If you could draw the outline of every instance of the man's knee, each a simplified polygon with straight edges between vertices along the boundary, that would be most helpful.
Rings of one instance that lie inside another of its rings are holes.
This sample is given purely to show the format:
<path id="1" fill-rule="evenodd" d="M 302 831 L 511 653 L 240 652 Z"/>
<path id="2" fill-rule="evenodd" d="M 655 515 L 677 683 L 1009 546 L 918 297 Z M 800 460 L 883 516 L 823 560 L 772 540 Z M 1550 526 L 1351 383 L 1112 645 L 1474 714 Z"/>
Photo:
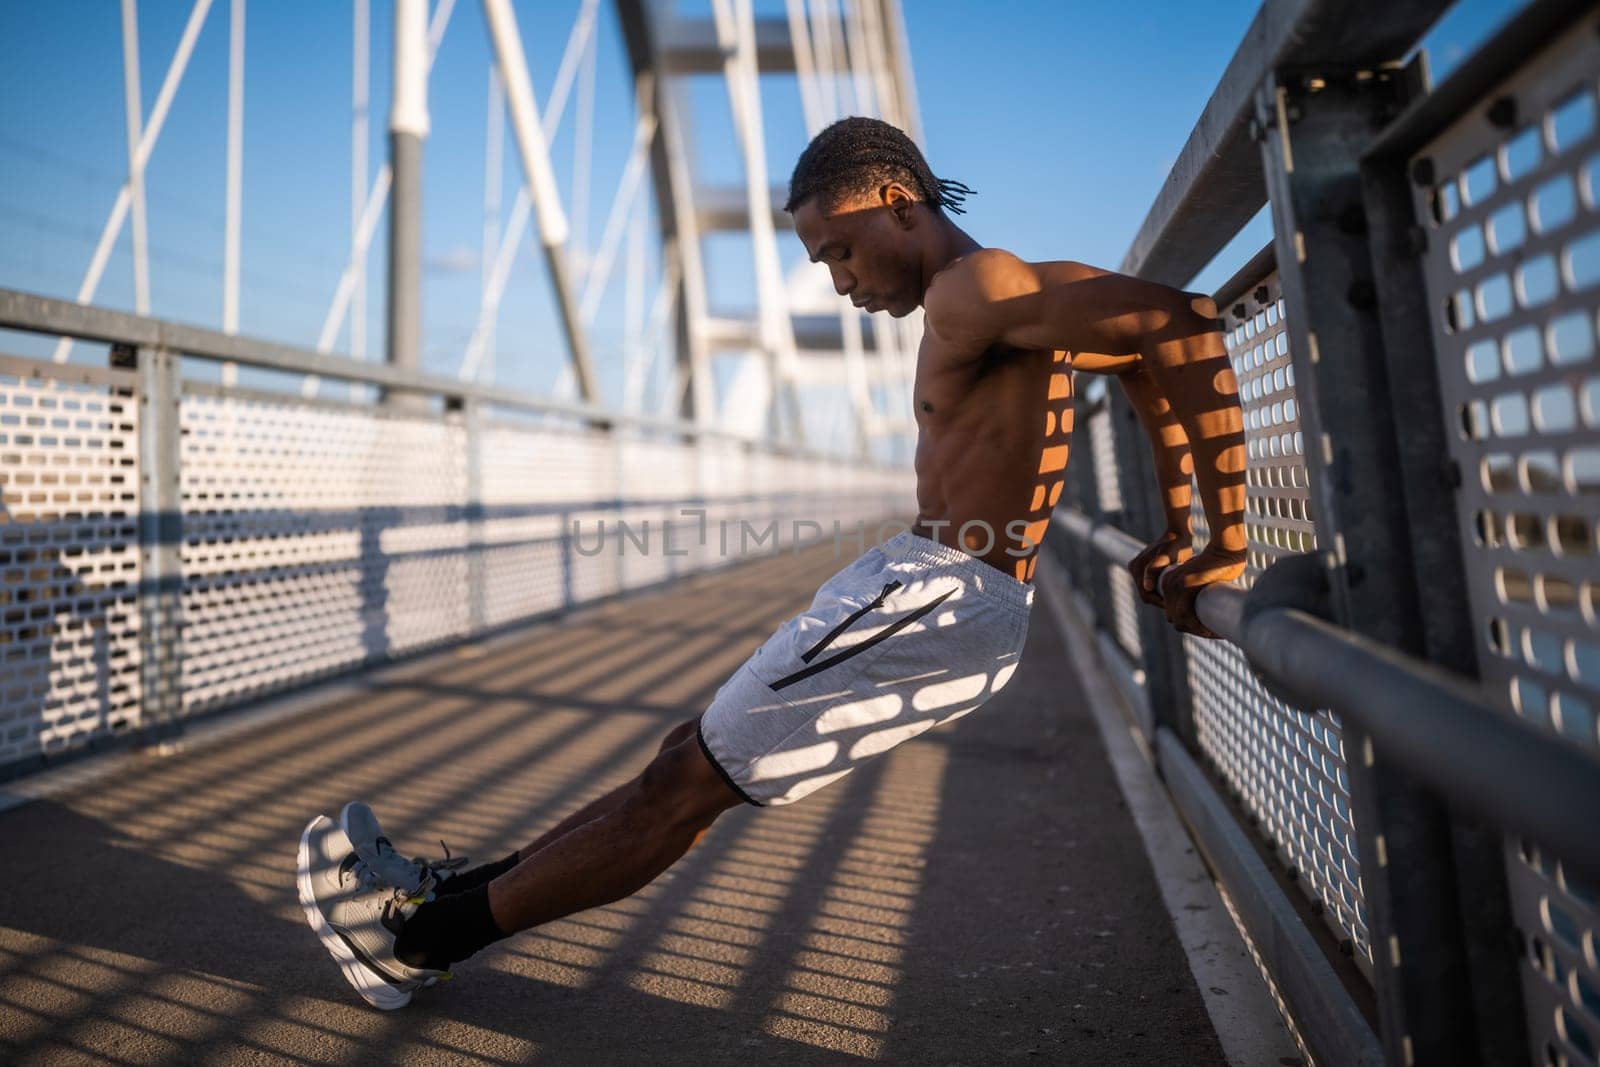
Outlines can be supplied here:
<path id="1" fill-rule="evenodd" d="M 672 728 L 665 736 L 658 749 L 658 753 L 662 752 L 695 735 L 699 721 L 698 717 L 685 721 Z"/>
<path id="2" fill-rule="evenodd" d="M 688 726 L 688 731 L 673 744 L 664 747 L 646 767 L 638 780 L 635 798 L 641 808 L 660 818 L 681 824 L 707 825 L 721 812 L 742 802 L 710 764 L 694 736 L 694 724 L 693 720 L 674 729 L 674 734 Z"/>

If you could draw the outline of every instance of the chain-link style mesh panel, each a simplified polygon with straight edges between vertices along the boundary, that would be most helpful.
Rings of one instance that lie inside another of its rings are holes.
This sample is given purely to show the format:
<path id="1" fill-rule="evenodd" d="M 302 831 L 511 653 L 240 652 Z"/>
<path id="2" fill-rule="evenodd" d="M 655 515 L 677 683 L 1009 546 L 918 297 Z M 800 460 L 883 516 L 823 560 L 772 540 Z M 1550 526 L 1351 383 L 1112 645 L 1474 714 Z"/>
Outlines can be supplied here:
<path id="1" fill-rule="evenodd" d="M 1600 752 L 1600 569 L 1596 555 L 1600 491 L 1600 371 L 1595 362 L 1596 314 L 1600 299 L 1600 138 L 1596 132 L 1596 72 L 1600 70 L 1600 47 L 1591 24 L 1576 29 L 1482 99 L 1496 102 L 1497 126 L 1476 106 L 1419 153 L 1413 163 L 1418 218 L 1428 232 L 1425 267 L 1450 452 L 1461 474 L 1457 505 L 1481 675 L 1488 690 L 1508 710 L 1583 748 Z M 1534 1058 L 1539 1062 L 1594 1065 L 1600 1058 L 1600 906 L 1595 885 L 1584 885 L 1533 843 L 1516 841 L 1506 850 L 1514 912 L 1526 947 L 1522 976 Z"/>
<path id="2" fill-rule="evenodd" d="M 1184 636 L 1196 734 L 1201 747 L 1258 822 L 1258 829 L 1278 850 L 1335 934 L 1348 942 L 1358 964 L 1370 975 L 1371 954 L 1342 735 L 1336 716 L 1289 707 L 1266 691 L 1255 678 L 1243 653 L 1229 643 Z M 1248 589 L 1276 559 L 1316 549 L 1283 301 L 1275 271 L 1226 312 L 1227 346 L 1240 391 L 1248 453 L 1246 526 L 1249 542 L 1246 572 L 1236 584 Z M 1197 543 L 1210 536 L 1195 483 L 1193 517 Z"/>
<path id="3" fill-rule="evenodd" d="M 100 734 L 128 729 L 140 723 L 138 590 L 142 571 L 139 547 L 138 417 L 134 374 L 63 367 L 45 376 L 36 364 L 0 356 L 0 614 L 0 764 L 75 747 Z"/>

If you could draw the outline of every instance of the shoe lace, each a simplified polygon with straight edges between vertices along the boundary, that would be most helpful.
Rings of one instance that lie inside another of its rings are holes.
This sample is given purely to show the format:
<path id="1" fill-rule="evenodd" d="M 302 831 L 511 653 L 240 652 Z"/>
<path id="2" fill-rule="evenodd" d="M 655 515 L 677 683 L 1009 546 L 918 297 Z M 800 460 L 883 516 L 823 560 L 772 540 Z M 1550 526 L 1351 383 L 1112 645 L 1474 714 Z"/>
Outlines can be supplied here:
<path id="1" fill-rule="evenodd" d="M 437 884 L 468 862 L 467 856 L 452 856 L 448 847 L 441 838 L 440 845 L 445 855 L 443 860 L 434 860 L 423 857 L 405 858 L 398 853 L 387 838 L 380 836 L 374 841 L 379 860 L 372 865 L 357 857 L 351 870 L 362 887 L 369 890 L 392 889 L 395 903 L 420 904 L 434 899 Z M 396 882 L 407 882 L 415 880 L 417 888 L 411 889 Z M 394 876 L 404 869 L 411 877 L 403 879 Z"/>
<path id="2" fill-rule="evenodd" d="M 441 838 L 439 842 L 445 857 L 439 861 L 422 857 L 414 857 L 411 862 L 424 866 L 442 880 L 469 863 L 466 855 L 456 856 L 452 855 L 446 843 Z"/>

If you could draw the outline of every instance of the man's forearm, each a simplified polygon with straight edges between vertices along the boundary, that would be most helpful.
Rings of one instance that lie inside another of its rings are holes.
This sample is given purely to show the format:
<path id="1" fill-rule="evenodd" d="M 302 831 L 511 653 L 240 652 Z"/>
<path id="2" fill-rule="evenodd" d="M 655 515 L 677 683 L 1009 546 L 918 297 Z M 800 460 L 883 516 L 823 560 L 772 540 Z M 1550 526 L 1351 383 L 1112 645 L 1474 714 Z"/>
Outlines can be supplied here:
<path id="1" fill-rule="evenodd" d="M 1186 539 L 1192 535 L 1191 512 L 1191 481 L 1192 461 L 1187 434 L 1153 376 L 1143 365 L 1117 376 L 1151 443 L 1154 468 L 1167 529 Z"/>
<path id="2" fill-rule="evenodd" d="M 1238 407 L 1238 385 L 1225 351 L 1215 355 L 1200 355 L 1189 363 L 1171 369 L 1166 394 L 1189 439 L 1189 451 L 1202 506 L 1211 535 L 1208 551 L 1242 556 L 1249 542 L 1245 532 L 1245 417 Z"/>
<path id="3" fill-rule="evenodd" d="M 1220 334 L 1212 333 L 1195 337 L 1175 358 L 1171 347 L 1149 365 L 1151 376 L 1170 404 L 1187 437 L 1194 476 L 1210 530 L 1208 552 L 1243 555 L 1248 545 L 1244 523 L 1247 461 L 1242 412 L 1239 405 L 1237 383 Z"/>

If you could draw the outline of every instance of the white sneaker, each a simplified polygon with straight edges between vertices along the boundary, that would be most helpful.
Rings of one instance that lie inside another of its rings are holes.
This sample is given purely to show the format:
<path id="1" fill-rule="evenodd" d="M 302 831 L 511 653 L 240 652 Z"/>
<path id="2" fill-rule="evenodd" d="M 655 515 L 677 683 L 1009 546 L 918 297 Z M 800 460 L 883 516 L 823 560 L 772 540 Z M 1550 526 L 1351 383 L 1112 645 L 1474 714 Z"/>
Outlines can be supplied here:
<path id="1" fill-rule="evenodd" d="M 400 855 L 383 832 L 376 815 L 365 802 L 353 801 L 344 806 L 339 815 L 339 826 L 369 872 L 383 885 L 402 890 L 413 896 L 422 895 L 422 888 L 431 876 L 436 886 L 455 876 L 469 862 L 466 856 L 451 856 L 447 846 L 440 842 L 446 857 L 441 861 L 421 857 L 407 858 Z"/>
<path id="2" fill-rule="evenodd" d="M 299 898 L 308 922 L 350 983 L 369 1004 L 387 1011 L 408 1005 L 415 990 L 449 978 L 450 972 L 412 967 L 399 960 L 394 951 L 396 938 L 404 923 L 431 890 L 431 879 L 426 879 L 413 894 L 384 885 L 361 860 L 343 831 L 329 818 L 319 815 L 307 825 L 299 845 L 297 884 Z"/>

